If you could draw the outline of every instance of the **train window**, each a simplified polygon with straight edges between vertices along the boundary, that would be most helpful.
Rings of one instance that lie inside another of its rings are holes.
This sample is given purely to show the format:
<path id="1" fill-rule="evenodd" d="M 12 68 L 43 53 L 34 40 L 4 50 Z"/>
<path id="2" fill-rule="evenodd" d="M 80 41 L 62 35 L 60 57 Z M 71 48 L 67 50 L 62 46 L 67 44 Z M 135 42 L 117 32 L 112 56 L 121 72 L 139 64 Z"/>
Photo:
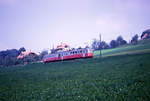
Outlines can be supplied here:
<path id="1" fill-rule="evenodd" d="M 73 53 L 74 55 L 74 50 Z"/>
<path id="2" fill-rule="evenodd" d="M 75 54 L 77 54 L 77 51 L 75 51 Z"/>
<path id="3" fill-rule="evenodd" d="M 82 53 L 82 50 L 80 50 L 80 53 Z"/>

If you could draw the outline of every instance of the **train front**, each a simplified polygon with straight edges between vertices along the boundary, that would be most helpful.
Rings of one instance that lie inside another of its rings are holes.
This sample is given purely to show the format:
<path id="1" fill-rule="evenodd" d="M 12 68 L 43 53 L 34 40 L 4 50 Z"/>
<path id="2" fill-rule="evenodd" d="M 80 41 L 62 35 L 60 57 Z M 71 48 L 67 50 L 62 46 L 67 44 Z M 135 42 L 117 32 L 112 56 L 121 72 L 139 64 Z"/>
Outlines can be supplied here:
<path id="1" fill-rule="evenodd" d="M 87 53 L 84 55 L 88 58 L 92 58 L 94 55 L 93 54 L 93 50 L 89 48 L 87 48 Z"/>

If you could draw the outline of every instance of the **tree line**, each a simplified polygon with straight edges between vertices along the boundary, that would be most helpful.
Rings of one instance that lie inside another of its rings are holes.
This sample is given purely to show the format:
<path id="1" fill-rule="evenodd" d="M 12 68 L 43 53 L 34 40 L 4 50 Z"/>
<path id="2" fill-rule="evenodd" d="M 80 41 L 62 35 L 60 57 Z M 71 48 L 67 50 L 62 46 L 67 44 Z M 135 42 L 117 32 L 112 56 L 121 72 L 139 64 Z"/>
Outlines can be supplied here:
<path id="1" fill-rule="evenodd" d="M 106 49 L 110 48 L 114 48 L 127 44 L 133 44 L 134 45 L 138 43 L 138 39 L 140 38 L 141 40 L 150 39 L 150 29 L 146 29 L 148 30 L 143 31 L 141 35 L 142 36 L 138 36 L 138 34 L 136 34 L 132 37 L 130 42 L 127 42 L 126 39 L 125 41 L 121 35 L 116 38 L 115 40 L 111 40 L 110 43 L 106 43 L 105 41 L 101 41 L 100 43 L 100 40 L 94 39 L 92 43 L 92 48 L 95 50 Z"/>
<path id="2" fill-rule="evenodd" d="M 116 40 L 111 40 L 110 43 L 108 43 L 104 41 L 99 42 L 101 41 L 100 40 L 94 39 L 92 43 L 92 49 L 96 50 L 105 49 L 114 48 L 124 45 L 128 44 L 129 43 L 125 40 L 124 39 L 121 35 L 117 37 Z M 132 44 L 137 44 L 139 36 L 137 34 L 133 36 L 130 42 Z"/>

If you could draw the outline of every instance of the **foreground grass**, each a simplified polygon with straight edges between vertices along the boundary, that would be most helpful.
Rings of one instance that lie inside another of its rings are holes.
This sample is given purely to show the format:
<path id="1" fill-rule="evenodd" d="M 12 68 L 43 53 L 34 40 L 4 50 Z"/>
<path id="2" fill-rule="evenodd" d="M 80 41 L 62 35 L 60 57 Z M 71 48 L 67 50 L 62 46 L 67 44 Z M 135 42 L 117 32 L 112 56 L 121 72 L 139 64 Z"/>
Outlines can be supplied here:
<path id="1" fill-rule="evenodd" d="M 0 68 L 0 101 L 150 101 L 150 64 L 149 60 L 150 58 L 150 54 L 146 53 L 148 54 L 131 55 L 107 57 L 102 59 L 98 58 L 88 59 L 72 60 L 70 61 L 56 62 L 45 64 L 37 63 L 39 64 L 30 64 L 23 66 L 18 66 L 11 68 Z"/>

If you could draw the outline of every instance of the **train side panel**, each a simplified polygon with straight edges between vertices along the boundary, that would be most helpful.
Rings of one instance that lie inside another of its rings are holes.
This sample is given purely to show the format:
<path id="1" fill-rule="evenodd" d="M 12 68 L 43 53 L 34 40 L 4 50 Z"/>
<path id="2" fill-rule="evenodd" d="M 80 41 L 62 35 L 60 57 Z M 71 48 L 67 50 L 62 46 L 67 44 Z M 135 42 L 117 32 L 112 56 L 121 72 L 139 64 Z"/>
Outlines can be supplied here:
<path id="1" fill-rule="evenodd" d="M 51 54 L 44 57 L 43 62 L 50 62 L 64 60 L 74 59 L 85 58 L 92 58 L 93 57 L 93 53 L 92 50 L 86 49 L 80 49 L 78 50 L 74 50 L 66 52 L 62 52 L 54 54 Z"/>

